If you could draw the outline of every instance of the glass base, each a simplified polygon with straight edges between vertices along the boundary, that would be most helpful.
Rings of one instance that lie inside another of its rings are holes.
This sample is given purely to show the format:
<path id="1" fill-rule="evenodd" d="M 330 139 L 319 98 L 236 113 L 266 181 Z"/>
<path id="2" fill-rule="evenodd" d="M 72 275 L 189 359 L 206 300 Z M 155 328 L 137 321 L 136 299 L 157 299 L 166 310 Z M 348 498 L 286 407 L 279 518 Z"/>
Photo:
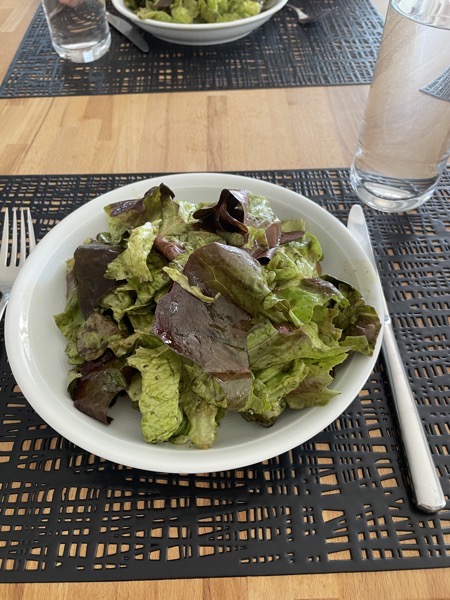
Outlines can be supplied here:
<path id="1" fill-rule="evenodd" d="M 358 196 L 364 203 L 373 208 L 380 211 L 390 213 L 395 213 L 406 212 L 415 209 L 430 199 L 436 188 L 438 178 L 431 180 L 404 180 L 388 178 L 372 174 L 358 171 L 352 164 L 350 175 L 350 181 L 353 188 Z"/>
<path id="2" fill-rule="evenodd" d="M 108 36 L 103 40 L 97 44 L 88 46 L 79 44 L 80 45 L 61 46 L 52 41 L 53 46 L 60 57 L 76 63 L 89 63 L 99 59 L 107 53 L 111 44 L 111 36 L 109 31 Z"/>

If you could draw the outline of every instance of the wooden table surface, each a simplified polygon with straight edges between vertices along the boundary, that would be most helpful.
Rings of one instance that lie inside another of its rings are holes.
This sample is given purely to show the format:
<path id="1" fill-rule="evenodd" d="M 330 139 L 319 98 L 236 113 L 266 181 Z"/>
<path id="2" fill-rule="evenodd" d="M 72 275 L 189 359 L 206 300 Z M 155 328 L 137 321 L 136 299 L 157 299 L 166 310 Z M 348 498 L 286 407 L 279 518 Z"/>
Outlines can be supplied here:
<path id="1" fill-rule="evenodd" d="M 0 175 L 213 171 L 350 167 L 368 85 L 259 90 L 187 92 L 83 97 L 0 99 Z M 181 598 L 192 600 L 270 600 L 332 600 L 413 599 L 442 600 L 450 598 L 450 568 L 391 572 L 206 579 L 134 582 L 28 584 L 0 584 L 0 599 L 7 600 L 89 599 L 94 600 L 169 600 Z M 0 81 L 4 77 L 40 0 L 0 0 Z M 386 0 L 374 0 L 383 15 L 386 9 Z"/>

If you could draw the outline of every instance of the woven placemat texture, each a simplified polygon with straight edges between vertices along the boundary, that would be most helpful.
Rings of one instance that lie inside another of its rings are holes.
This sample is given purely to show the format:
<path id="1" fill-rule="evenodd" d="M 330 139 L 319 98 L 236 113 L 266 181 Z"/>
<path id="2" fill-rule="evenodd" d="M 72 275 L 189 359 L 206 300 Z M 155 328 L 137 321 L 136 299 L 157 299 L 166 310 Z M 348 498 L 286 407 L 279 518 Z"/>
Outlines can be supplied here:
<path id="1" fill-rule="evenodd" d="M 327 85 L 366 84 L 371 81 L 382 30 L 382 18 L 368 0 L 302 0 L 301 5 L 304 10 L 314 15 L 324 8 L 333 8 L 332 15 L 305 27 L 298 25 L 295 15 L 289 8 L 285 8 L 266 24 L 246 38 L 232 43 L 215 46 L 195 47 L 176 45 L 161 41 L 144 32 L 152 50 L 144 55 L 114 30 L 111 51 L 98 61 L 85 65 L 74 64 L 60 59 L 53 50 L 43 12 L 38 10 L 0 88 L 0 97 L 38 97 L 209 90 L 251 89 Z"/>
<path id="2" fill-rule="evenodd" d="M 0 483 L 0 581 L 9 582 L 94 581 L 341 572 L 442 567 L 450 565 L 450 509 L 433 516 L 418 512 L 412 503 L 408 478 L 384 364 L 381 358 L 359 396 L 333 424 L 310 441 L 279 457 L 245 468 L 208 475 L 171 475 L 128 468 L 93 456 L 64 439 L 42 421 L 17 388 L 5 355 L 3 325 L 0 329 L 1 478 Z M 450 495 L 450 441 L 449 374 L 450 172 L 446 174 L 435 197 L 413 214 L 387 215 L 366 209 L 366 213 L 398 339 L 445 494 Z M 93 197 L 146 176 L 134 175 L 44 176 L 0 177 L 0 192 L 3 206 L 31 205 L 39 239 L 58 221 Z M 249 172 L 243 174 L 280 184 L 310 197 L 344 222 L 355 197 L 350 189 L 348 170 L 310 170 L 306 171 Z"/>

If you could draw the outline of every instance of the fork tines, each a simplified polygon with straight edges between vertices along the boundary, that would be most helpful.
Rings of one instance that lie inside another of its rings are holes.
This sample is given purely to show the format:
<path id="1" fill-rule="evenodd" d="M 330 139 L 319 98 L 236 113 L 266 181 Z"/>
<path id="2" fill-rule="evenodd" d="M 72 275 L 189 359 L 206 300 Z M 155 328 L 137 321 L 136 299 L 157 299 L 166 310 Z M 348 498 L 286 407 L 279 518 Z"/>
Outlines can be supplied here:
<path id="1" fill-rule="evenodd" d="M 12 211 L 12 228 L 10 237 L 9 213 L 8 209 L 3 210 L 4 218 L 2 240 L 0 252 L 0 264 L 7 265 L 9 257 L 9 266 L 16 266 L 19 257 L 18 267 L 23 264 L 27 256 L 34 248 L 36 244 L 32 219 L 30 208 L 19 208 L 21 209 L 14 208 Z M 18 227 L 17 210 L 20 210 L 20 248 L 18 253 Z M 27 241 L 28 243 L 28 252 L 27 249 Z M 11 244 L 8 243 L 11 239 Z"/>

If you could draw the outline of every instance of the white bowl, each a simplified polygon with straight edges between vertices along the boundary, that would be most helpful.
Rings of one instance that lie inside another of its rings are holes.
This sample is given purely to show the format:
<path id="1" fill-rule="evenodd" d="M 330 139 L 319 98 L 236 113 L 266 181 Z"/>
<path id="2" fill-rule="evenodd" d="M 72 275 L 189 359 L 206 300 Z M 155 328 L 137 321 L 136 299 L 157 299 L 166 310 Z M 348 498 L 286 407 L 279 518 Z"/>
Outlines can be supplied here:
<path id="1" fill-rule="evenodd" d="M 162 40 L 178 44 L 191 45 L 213 45 L 231 42 L 244 37 L 265 23 L 286 4 L 287 0 L 278 0 L 275 5 L 257 15 L 229 22 L 205 24 L 183 24 L 162 22 L 150 19 L 141 19 L 132 11 L 125 6 L 124 0 L 112 0 L 114 6 L 117 11 L 141 28 Z"/>
<path id="2" fill-rule="evenodd" d="M 103 206 L 121 200 L 142 197 L 149 188 L 163 182 L 175 192 L 176 198 L 191 201 L 215 202 L 223 188 L 244 188 L 270 199 L 273 209 L 280 218 L 305 218 L 309 231 L 318 236 L 324 252 L 324 271 L 356 286 L 370 304 L 382 315 L 382 298 L 380 285 L 372 267 L 362 250 L 343 224 L 315 203 L 293 192 L 270 183 L 245 177 L 225 174 L 192 174 L 164 176 L 131 184 L 115 190 L 87 203 L 66 217 L 45 236 L 27 260 L 14 285 L 6 315 L 6 346 L 11 367 L 17 382 L 28 401 L 46 422 L 63 436 L 89 452 L 120 464 L 152 471 L 179 473 L 206 473 L 242 467 L 273 457 L 307 441 L 330 424 L 347 408 L 363 387 L 373 368 L 380 348 L 381 334 L 373 357 L 354 355 L 338 368 L 333 386 L 342 392 L 323 407 L 316 407 L 299 411 L 286 410 L 270 429 L 246 421 L 238 414 L 228 414 L 221 422 L 218 439 L 212 448 L 203 450 L 166 443 L 152 445 L 145 442 L 141 434 L 139 413 L 125 400 L 117 402 L 108 412 L 113 418 L 111 425 L 105 425 L 76 410 L 65 388 L 68 366 L 64 352 L 65 341 L 54 323 L 53 315 L 63 310 L 65 305 L 65 261 L 73 255 L 75 248 L 87 238 L 108 228 Z"/>

